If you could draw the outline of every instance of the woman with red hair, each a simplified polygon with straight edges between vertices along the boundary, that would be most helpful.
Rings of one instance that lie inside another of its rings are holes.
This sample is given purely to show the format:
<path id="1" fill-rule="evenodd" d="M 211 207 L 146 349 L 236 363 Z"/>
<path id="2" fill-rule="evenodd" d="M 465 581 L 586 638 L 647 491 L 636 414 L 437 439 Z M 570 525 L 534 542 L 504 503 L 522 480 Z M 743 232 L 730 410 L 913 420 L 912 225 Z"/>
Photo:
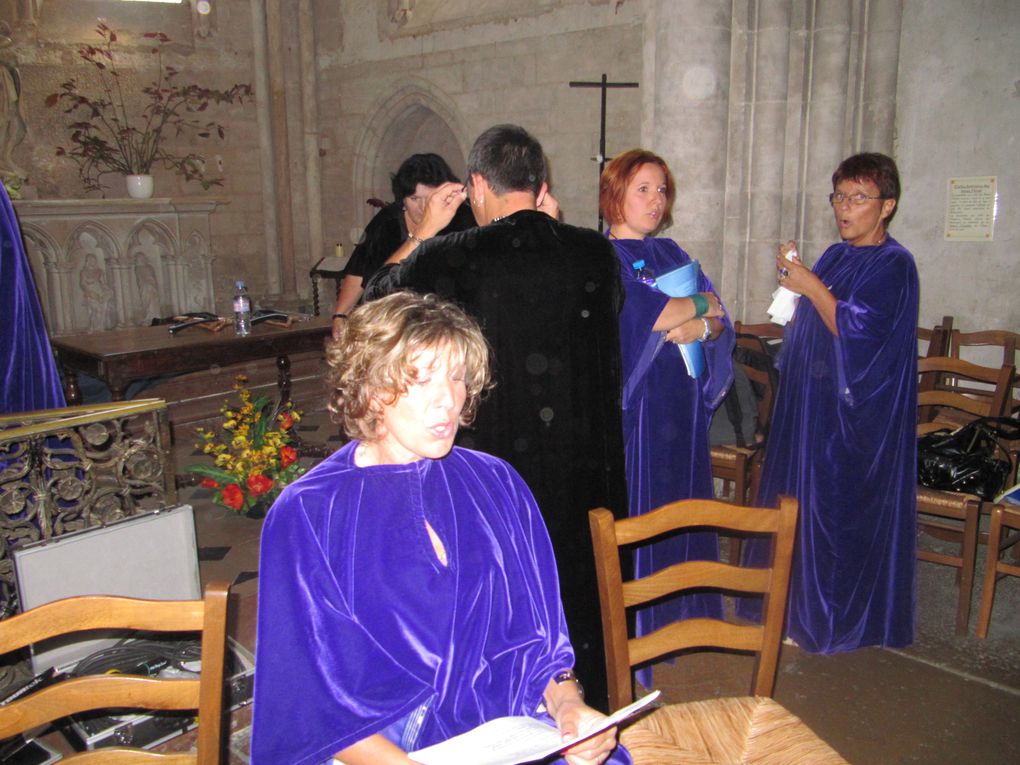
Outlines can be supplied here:
<path id="1" fill-rule="evenodd" d="M 611 225 L 607 234 L 618 254 L 626 300 L 620 317 L 624 385 L 623 410 L 630 515 L 639 515 L 673 500 L 713 497 L 709 439 L 710 418 L 732 382 L 733 329 L 710 281 L 699 272 L 698 293 L 689 297 L 671 297 L 648 282 L 646 275 L 661 276 L 692 261 L 688 254 L 670 238 L 658 238 L 654 235 L 672 223 L 671 211 L 676 192 L 674 180 L 664 160 L 649 151 L 634 148 L 613 159 L 606 167 L 600 181 L 600 208 Z M 685 560 L 718 559 L 717 538 L 712 532 L 678 535 L 639 551 L 635 563 L 639 576 Z M 722 615 L 719 595 L 695 595 L 638 612 L 638 634 L 645 634 L 677 618 Z M 699 342 L 706 361 L 704 371 L 696 378 L 689 375 L 679 345 Z"/>

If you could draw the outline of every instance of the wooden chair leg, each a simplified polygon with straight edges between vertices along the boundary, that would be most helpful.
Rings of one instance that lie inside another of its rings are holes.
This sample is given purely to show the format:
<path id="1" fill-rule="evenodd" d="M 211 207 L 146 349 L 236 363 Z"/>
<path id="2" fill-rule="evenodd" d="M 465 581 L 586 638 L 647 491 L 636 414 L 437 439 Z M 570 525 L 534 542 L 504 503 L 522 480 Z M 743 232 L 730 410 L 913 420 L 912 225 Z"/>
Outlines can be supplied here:
<path id="1" fill-rule="evenodd" d="M 980 510 L 980 503 L 968 503 L 964 524 L 961 554 L 962 562 L 960 570 L 958 606 L 956 624 L 956 634 L 961 635 L 966 635 L 968 631 L 972 597 L 973 580 L 976 560 L 976 556 Z"/>
<path id="2" fill-rule="evenodd" d="M 996 507 L 992 513 L 986 556 L 986 562 L 978 620 L 976 627 L 976 637 L 980 639 L 987 638 L 997 579 L 997 565 L 999 558 L 999 548 L 1002 528 L 1001 524 L 1002 518 L 1001 509 Z"/>

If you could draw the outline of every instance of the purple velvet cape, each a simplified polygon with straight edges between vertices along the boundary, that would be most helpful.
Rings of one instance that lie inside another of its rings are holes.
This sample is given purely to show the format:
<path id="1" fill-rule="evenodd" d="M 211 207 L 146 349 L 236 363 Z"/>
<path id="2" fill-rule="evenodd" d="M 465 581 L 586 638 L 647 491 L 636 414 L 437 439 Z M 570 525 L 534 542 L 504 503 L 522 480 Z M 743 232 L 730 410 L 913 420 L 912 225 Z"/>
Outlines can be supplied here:
<path id="1" fill-rule="evenodd" d="M 5 189 L 0 188 L 0 310 L 4 319 L 0 324 L 0 350 L 4 363 L 0 387 L 0 413 L 15 413 L 66 406 L 65 400 L 29 263 L 23 246 L 20 227 Z"/>
<path id="2" fill-rule="evenodd" d="M 758 502 L 773 507 L 780 493 L 796 497 L 801 504 L 790 591 L 787 632 L 806 651 L 830 653 L 871 645 L 904 646 L 912 642 L 914 632 L 916 549 L 916 335 L 919 283 L 913 256 L 891 237 L 880 246 L 856 247 L 844 242 L 831 246 L 812 269 L 837 298 L 838 337 L 832 335 L 809 300 L 801 297 L 793 320 L 787 327 L 779 362 L 781 380 L 771 425 Z M 749 561 L 764 563 L 767 544 L 748 544 Z"/>
<path id="3" fill-rule="evenodd" d="M 651 275 L 663 274 L 690 262 L 691 257 L 670 238 L 612 239 L 619 257 L 625 301 L 620 317 L 621 355 L 624 377 L 623 417 L 630 515 L 642 514 L 673 500 L 714 497 L 708 433 L 712 414 L 733 382 L 732 358 L 735 336 L 728 316 L 724 317 L 725 330 L 717 339 L 704 343 L 706 370 L 698 380 L 689 377 L 677 345 L 662 342 L 661 334 L 651 330 L 670 297 L 637 279 L 632 263 L 643 259 Z M 638 549 L 635 564 L 639 577 L 686 560 L 719 560 L 716 533 L 687 533 Z M 721 597 L 715 593 L 682 597 L 638 612 L 638 634 L 646 634 L 676 619 L 722 615 Z M 702 272 L 698 291 L 716 293 L 710 280 Z"/>
<path id="4" fill-rule="evenodd" d="M 537 715 L 536 709 L 551 675 L 574 664 L 559 598 L 555 563 L 549 538 L 531 493 L 516 472 L 501 459 L 458 447 L 441 460 L 358 468 L 353 461 L 356 442 L 351 442 L 285 490 L 271 509 L 262 532 L 252 750 L 252 765 L 317 763 L 400 719 L 424 702 L 431 702 L 416 748 L 433 744 L 501 715 Z M 449 566 L 439 564 L 425 529 L 426 519 L 444 543 Z M 619 747 L 614 762 L 630 762 L 625 750 Z"/>

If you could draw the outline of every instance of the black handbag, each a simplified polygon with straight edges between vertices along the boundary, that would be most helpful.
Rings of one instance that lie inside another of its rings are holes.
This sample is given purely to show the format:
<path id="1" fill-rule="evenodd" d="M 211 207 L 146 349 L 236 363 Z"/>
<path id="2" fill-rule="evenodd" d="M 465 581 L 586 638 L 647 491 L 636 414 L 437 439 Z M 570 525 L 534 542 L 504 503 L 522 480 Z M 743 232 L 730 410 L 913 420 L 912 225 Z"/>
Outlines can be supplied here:
<path id="1" fill-rule="evenodd" d="M 973 494 L 990 501 L 1003 490 L 1011 469 L 1010 454 L 1000 440 L 1013 441 L 1020 439 L 1020 423 L 1014 419 L 1002 417 L 986 417 L 977 419 L 954 431 L 943 429 L 924 435 L 918 439 L 918 482 L 930 488 Z"/>

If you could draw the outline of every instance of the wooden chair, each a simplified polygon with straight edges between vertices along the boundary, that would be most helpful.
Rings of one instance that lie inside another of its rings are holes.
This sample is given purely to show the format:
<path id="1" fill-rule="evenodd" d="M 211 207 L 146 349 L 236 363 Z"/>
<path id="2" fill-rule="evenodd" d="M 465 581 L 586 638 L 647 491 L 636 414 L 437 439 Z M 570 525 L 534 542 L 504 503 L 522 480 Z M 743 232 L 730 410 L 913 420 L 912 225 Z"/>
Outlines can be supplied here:
<path id="1" fill-rule="evenodd" d="M 976 636 L 981 639 L 987 638 L 996 587 L 999 579 L 1007 575 L 1020 577 L 1020 565 L 1015 560 L 1011 562 L 1002 559 L 1002 553 L 1007 549 L 1020 543 L 1020 506 L 997 504 L 992 509 L 983 586 L 976 632 Z"/>
<path id="2" fill-rule="evenodd" d="M 961 420 L 984 416 L 1001 416 L 1005 410 L 1014 372 L 1012 365 L 999 368 L 985 367 L 949 357 L 926 357 L 917 361 L 920 378 L 918 397 L 919 417 L 918 436 L 942 427 L 957 427 Z M 918 547 L 917 559 L 956 568 L 959 587 L 956 622 L 956 633 L 963 635 L 967 633 L 970 615 L 974 569 L 979 538 L 978 527 L 982 499 L 974 495 L 933 489 L 918 485 L 917 494 L 918 528 L 934 537 L 959 544 L 959 554 Z M 993 386 L 989 395 L 975 397 L 956 390 L 939 389 L 938 383 L 943 375 L 985 383 Z M 945 417 L 947 411 L 953 414 Z"/>
<path id="3" fill-rule="evenodd" d="M 918 327 L 917 333 L 919 344 L 919 356 L 942 356 L 949 355 L 949 344 L 954 318 L 947 315 L 942 318 L 941 322 L 932 328 Z M 927 344 L 922 352 L 921 347 L 923 343 Z"/>
<path id="4" fill-rule="evenodd" d="M 981 366 L 961 359 L 943 356 L 929 356 L 918 360 L 919 385 L 918 390 L 920 434 L 942 427 L 956 426 L 976 417 L 1005 415 L 1009 407 L 1015 369 L 1012 364 L 995 367 Z M 972 390 L 967 383 L 985 384 L 985 388 Z M 946 378 L 955 381 L 948 386 L 941 383 Z M 936 422 L 941 416 L 941 423 Z"/>
<path id="5" fill-rule="evenodd" d="M 667 504 L 643 515 L 616 521 L 610 511 L 602 507 L 589 513 L 595 556 L 605 645 L 610 707 L 615 709 L 631 702 L 633 696 L 632 667 L 687 648 L 716 647 L 758 653 L 752 686 L 755 695 L 772 696 L 787 599 L 798 508 L 797 500 L 781 496 L 779 509 L 748 508 L 714 500 L 686 500 Z M 701 527 L 748 534 L 768 534 L 774 538 L 769 568 L 747 568 L 713 561 L 691 561 L 674 565 L 646 577 L 624 581 L 621 573 L 620 548 L 645 542 L 666 534 Z M 627 611 L 660 598 L 694 588 L 764 595 L 763 623 L 743 625 L 716 619 L 697 618 L 674 622 L 641 637 L 628 639 Z"/>
<path id="6" fill-rule="evenodd" d="M 753 501 L 755 468 L 762 459 L 778 383 L 778 373 L 771 362 L 772 356 L 767 347 L 769 339 L 782 339 L 782 328 L 775 325 L 744 325 L 739 321 L 734 324 L 736 335 L 736 344 L 735 357 L 747 358 L 747 363 L 737 362 L 755 389 L 757 397 L 756 426 L 752 440 L 739 443 L 713 445 L 710 450 L 710 457 L 713 477 L 721 480 L 725 486 L 733 485 L 733 495 L 735 504 L 748 504 Z M 765 335 L 744 331 L 752 326 L 770 334 Z M 724 416 L 721 407 L 715 416 Z"/>
<path id="7" fill-rule="evenodd" d="M 1002 365 L 1016 366 L 1016 352 L 1020 342 L 1020 333 L 1004 330 L 988 330 L 968 332 L 962 332 L 958 330 L 952 330 L 948 339 L 949 343 L 947 355 L 956 358 L 963 358 L 964 349 L 981 347 L 992 348 L 997 347 L 1002 349 Z M 1014 374 L 1013 387 L 1010 393 L 1009 411 L 1014 412 L 1020 410 L 1020 396 L 1016 393 L 1020 382 Z M 962 392 L 977 395 L 987 394 L 987 390 L 968 388 L 964 385 Z"/>
<path id="8" fill-rule="evenodd" d="M 220 761 L 222 707 L 228 584 L 217 582 L 206 586 L 203 601 L 156 601 L 107 596 L 78 596 L 48 603 L 0 622 L 0 655 L 42 640 L 83 630 L 104 629 L 168 632 L 201 632 L 201 671 L 199 679 L 162 679 L 125 675 L 93 675 L 64 680 L 0 707 L 0 738 L 9 737 L 65 716 L 91 710 L 127 708 L 170 710 L 198 709 L 198 732 L 197 753 L 162 755 L 140 749 L 104 748 L 63 758 L 62 762 L 113 765 L 133 763 L 165 763 L 169 765 L 215 765 Z"/>

